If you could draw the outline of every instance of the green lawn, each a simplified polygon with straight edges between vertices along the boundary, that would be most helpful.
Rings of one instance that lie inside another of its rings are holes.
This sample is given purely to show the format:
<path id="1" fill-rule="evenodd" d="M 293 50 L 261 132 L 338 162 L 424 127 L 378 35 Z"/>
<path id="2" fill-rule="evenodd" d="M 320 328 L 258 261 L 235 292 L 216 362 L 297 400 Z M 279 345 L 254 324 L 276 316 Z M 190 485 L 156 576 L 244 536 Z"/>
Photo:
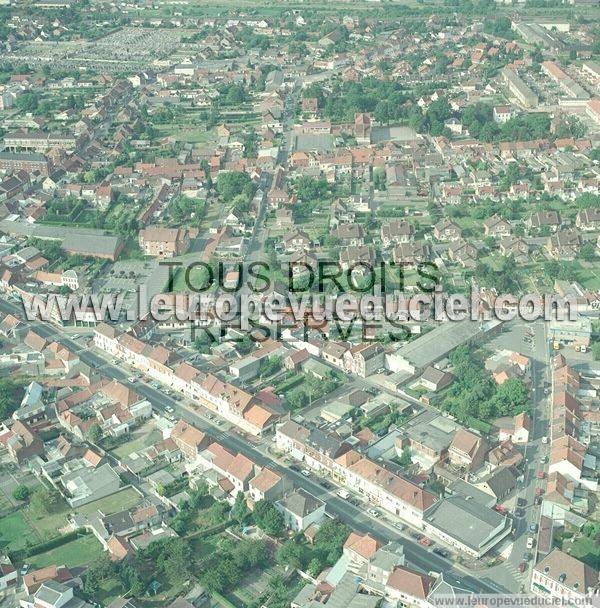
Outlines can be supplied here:
<path id="1" fill-rule="evenodd" d="M 130 487 L 123 489 L 116 493 L 85 505 L 78 509 L 79 512 L 88 515 L 93 513 L 99 510 L 106 514 L 114 513 L 137 505 L 142 500 L 140 494 L 134 489 Z"/>
<path id="2" fill-rule="evenodd" d="M 53 564 L 60 565 L 64 565 L 70 568 L 87 565 L 97 557 L 103 553 L 103 548 L 97 539 L 91 534 L 87 534 L 62 546 L 32 557 L 29 560 L 34 569 L 42 568 Z"/>
<path id="3" fill-rule="evenodd" d="M 24 518 L 21 512 L 17 511 L 0 519 L 0 550 L 7 546 L 10 550 L 15 550 L 24 548 L 27 544 L 28 539 L 33 543 L 38 542 L 35 534 Z"/>
<path id="4" fill-rule="evenodd" d="M 579 536 L 573 543 L 569 540 L 565 540 L 561 549 L 574 557 L 588 564 L 596 569 L 600 569 L 600 544 L 596 543 L 593 539 L 587 536 Z"/>
<path id="5" fill-rule="evenodd" d="M 207 131 L 203 128 L 193 125 L 189 125 L 174 123 L 173 124 L 163 125 L 157 125 L 157 129 L 162 136 L 168 136 L 173 137 L 176 141 L 180 141 L 188 143 L 205 143 L 214 140 L 214 135 L 211 131 Z"/>
<path id="6" fill-rule="evenodd" d="M 144 425 L 144 426 L 134 431 L 130 440 L 127 441 L 112 450 L 113 455 L 117 458 L 124 458 L 135 452 L 137 452 L 152 445 L 161 439 L 161 433 L 152 425 Z"/>

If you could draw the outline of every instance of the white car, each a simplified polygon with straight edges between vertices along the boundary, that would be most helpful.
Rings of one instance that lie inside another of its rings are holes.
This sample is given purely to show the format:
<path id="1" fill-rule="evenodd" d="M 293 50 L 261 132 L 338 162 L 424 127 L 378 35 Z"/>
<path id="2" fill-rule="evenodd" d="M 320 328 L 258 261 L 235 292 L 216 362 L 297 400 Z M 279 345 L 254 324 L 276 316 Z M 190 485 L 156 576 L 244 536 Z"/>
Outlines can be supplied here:
<path id="1" fill-rule="evenodd" d="M 303 469 L 302 471 L 301 469 L 301 474 L 305 476 L 306 477 L 308 477 L 312 474 L 307 469 Z"/>
<path id="2" fill-rule="evenodd" d="M 377 510 L 370 508 L 372 509 L 368 509 L 367 513 L 373 517 L 377 518 L 378 517 L 380 516 L 379 512 Z"/>
<path id="3" fill-rule="evenodd" d="M 534 545 L 534 538 L 532 537 L 528 537 L 527 540 L 526 545 L 527 549 L 532 549 Z"/>
<path id="4" fill-rule="evenodd" d="M 165 411 L 171 414 L 174 413 L 174 408 L 168 405 L 166 406 L 165 407 Z"/>

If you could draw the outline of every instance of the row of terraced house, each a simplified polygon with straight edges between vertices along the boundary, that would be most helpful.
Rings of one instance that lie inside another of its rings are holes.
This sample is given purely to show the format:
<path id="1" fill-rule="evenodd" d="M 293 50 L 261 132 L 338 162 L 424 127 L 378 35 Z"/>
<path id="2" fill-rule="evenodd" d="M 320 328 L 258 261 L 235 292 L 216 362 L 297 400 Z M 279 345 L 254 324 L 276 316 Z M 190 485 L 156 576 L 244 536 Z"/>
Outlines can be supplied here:
<path id="1" fill-rule="evenodd" d="M 269 402 L 268 395 L 262 398 L 261 394 L 253 395 L 234 385 L 222 380 L 213 374 L 206 373 L 183 361 L 172 351 L 160 344 L 154 345 L 102 322 L 95 328 L 94 342 L 97 347 L 131 366 L 167 387 L 208 408 L 246 432 L 258 436 L 273 430 L 282 413 L 273 402 Z"/>

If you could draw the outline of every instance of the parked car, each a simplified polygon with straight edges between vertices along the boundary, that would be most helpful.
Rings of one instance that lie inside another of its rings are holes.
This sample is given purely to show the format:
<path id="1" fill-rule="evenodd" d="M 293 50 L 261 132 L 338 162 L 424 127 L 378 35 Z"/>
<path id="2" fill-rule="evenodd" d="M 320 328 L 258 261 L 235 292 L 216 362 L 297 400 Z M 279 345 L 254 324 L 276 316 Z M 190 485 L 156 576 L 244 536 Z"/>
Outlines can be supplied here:
<path id="1" fill-rule="evenodd" d="M 541 471 L 540 470 L 537 474 L 537 478 L 540 479 L 544 479 L 545 477 L 545 472 Z"/>
<path id="2" fill-rule="evenodd" d="M 527 569 L 527 563 L 525 562 L 523 562 L 519 564 L 518 569 L 519 572 L 522 573 Z"/>
<path id="3" fill-rule="evenodd" d="M 424 536 L 423 536 L 419 539 L 419 543 L 424 546 L 431 546 L 432 542 L 428 537 Z"/>
<path id="4" fill-rule="evenodd" d="M 528 501 L 524 498 L 521 497 L 517 499 L 517 504 L 519 507 L 523 507 L 526 506 L 527 502 Z"/>
<path id="5" fill-rule="evenodd" d="M 376 509 L 371 508 L 367 510 L 367 513 L 373 517 L 377 518 L 381 515 L 380 514 Z"/>
<path id="6" fill-rule="evenodd" d="M 306 477 L 309 477 L 311 475 L 310 471 L 306 469 L 302 469 L 300 473 Z"/>
<path id="7" fill-rule="evenodd" d="M 526 545 L 527 549 L 532 549 L 534 545 L 534 538 L 532 537 L 528 537 L 527 540 Z"/>
<path id="8" fill-rule="evenodd" d="M 25 576 L 29 571 L 31 566 L 28 564 L 23 564 L 23 565 L 20 570 L 20 572 L 21 576 Z"/>
<path id="9" fill-rule="evenodd" d="M 447 558 L 449 557 L 449 552 L 444 549 L 438 548 L 434 548 L 432 552 L 442 557 Z"/>
<path id="10" fill-rule="evenodd" d="M 538 529 L 538 524 L 536 523 L 531 523 L 529 527 L 530 532 L 535 533 L 537 533 Z"/>

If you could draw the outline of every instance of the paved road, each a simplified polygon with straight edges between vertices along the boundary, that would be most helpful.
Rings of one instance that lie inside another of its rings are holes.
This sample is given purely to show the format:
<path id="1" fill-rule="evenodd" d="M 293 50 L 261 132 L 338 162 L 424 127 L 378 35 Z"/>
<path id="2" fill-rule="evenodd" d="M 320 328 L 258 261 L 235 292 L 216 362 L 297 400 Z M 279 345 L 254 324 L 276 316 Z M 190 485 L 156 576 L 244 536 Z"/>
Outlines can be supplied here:
<path id="1" fill-rule="evenodd" d="M 548 446 L 542 444 L 542 437 L 548 434 L 549 414 L 549 395 L 544 395 L 544 385 L 549 379 L 549 356 L 545 322 L 529 323 L 522 321 L 515 321 L 505 325 L 505 331 L 492 342 L 492 348 L 515 350 L 529 357 L 531 365 L 532 393 L 532 406 L 531 410 L 532 426 L 529 443 L 525 446 L 524 455 L 528 462 L 525 467 L 524 478 L 516 493 L 516 497 L 525 500 L 524 517 L 516 520 L 510 553 L 505 562 L 488 570 L 494 580 L 517 592 L 522 588 L 528 589 L 533 561 L 528 562 L 527 570 L 523 573 L 518 572 L 519 564 L 523 563 L 525 552 L 535 555 L 535 550 L 527 550 L 527 537 L 536 535 L 529 532 L 529 524 L 539 522 L 540 508 L 534 504 L 536 487 L 546 483 L 537 479 L 537 471 L 547 469 L 547 465 L 540 465 L 541 457 L 547 454 Z M 529 344 L 522 339 L 533 331 L 533 343 Z"/>
<path id="2" fill-rule="evenodd" d="M 362 532 L 370 532 L 388 541 L 400 541 L 403 546 L 407 560 L 411 565 L 425 572 L 443 572 L 446 580 L 450 581 L 454 579 L 463 588 L 467 587 L 475 591 L 494 593 L 508 590 L 495 582 L 488 571 L 482 571 L 482 577 L 475 577 L 465 573 L 449 561 L 435 554 L 417 543 L 408 541 L 404 536 L 382 521 L 372 518 L 361 509 L 336 496 L 332 491 L 327 491 L 312 478 L 307 477 L 279 463 L 233 431 L 227 431 L 213 424 L 198 413 L 190 410 L 161 391 L 143 383 L 130 384 L 127 379 L 131 374 L 123 365 L 115 366 L 108 360 L 71 339 L 63 329 L 46 322 L 33 322 L 29 324 L 34 330 L 47 339 L 59 342 L 76 352 L 82 362 L 93 367 L 107 377 L 116 379 L 131 387 L 150 401 L 155 409 L 162 412 L 168 406 L 172 407 L 179 416 L 195 426 L 207 432 L 226 448 L 243 454 L 261 466 L 268 466 L 290 477 L 296 487 L 301 487 L 327 502 L 328 512 Z M 18 314 L 20 308 L 0 298 L 0 311 L 7 313 Z"/>

